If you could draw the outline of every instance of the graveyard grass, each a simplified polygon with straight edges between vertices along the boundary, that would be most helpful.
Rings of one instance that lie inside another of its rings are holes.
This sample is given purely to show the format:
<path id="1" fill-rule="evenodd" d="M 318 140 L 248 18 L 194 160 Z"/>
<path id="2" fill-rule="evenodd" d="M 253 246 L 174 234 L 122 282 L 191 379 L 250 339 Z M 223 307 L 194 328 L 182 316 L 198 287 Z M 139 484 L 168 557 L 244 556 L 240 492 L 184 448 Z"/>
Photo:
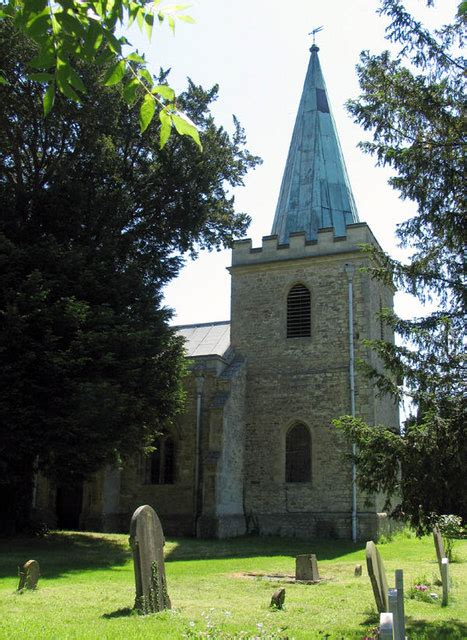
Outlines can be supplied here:
<path id="1" fill-rule="evenodd" d="M 132 610 L 134 599 L 134 573 L 127 535 L 55 532 L 41 539 L 0 540 L 0 639 L 58 640 L 210 638 L 216 640 L 224 638 L 362 640 L 377 624 L 378 618 L 366 568 L 364 546 L 345 542 L 250 537 L 221 541 L 206 541 L 190 539 L 168 540 L 165 547 L 167 583 L 173 610 L 145 616 L 136 615 Z M 406 599 L 407 635 L 412 640 L 461 640 L 467 637 L 467 541 L 457 541 L 453 551 L 456 561 L 449 566 L 452 582 L 449 607 L 441 608 L 441 601 Z M 378 547 L 385 565 L 389 587 L 393 586 L 395 568 L 403 568 L 406 594 L 414 584 L 428 584 L 430 592 L 442 593 L 434 583 L 439 576 L 433 540 L 429 537 L 420 540 L 404 532 Z M 244 577 L 245 573 L 294 574 L 295 555 L 315 552 L 322 582 L 314 585 L 286 584 L 276 578 Z M 39 561 L 42 575 L 37 590 L 17 592 L 17 567 L 31 557 Z M 273 592 L 282 585 L 286 590 L 284 610 L 270 610 L 269 605 Z M 354 577 L 355 564 L 363 564 L 363 577 Z"/>

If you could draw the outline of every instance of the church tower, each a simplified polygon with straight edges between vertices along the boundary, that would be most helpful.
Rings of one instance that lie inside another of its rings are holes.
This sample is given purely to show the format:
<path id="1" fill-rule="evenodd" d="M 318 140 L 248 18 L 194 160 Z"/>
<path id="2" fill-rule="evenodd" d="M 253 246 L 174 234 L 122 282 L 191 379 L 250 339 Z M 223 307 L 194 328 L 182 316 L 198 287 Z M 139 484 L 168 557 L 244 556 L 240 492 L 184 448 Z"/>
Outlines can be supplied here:
<path id="1" fill-rule="evenodd" d="M 231 271 L 231 347 L 245 362 L 245 390 L 244 510 L 249 530 L 269 534 L 368 539 L 377 534 L 385 518 L 379 496 L 362 496 L 356 489 L 348 446 L 332 424 L 333 419 L 344 414 L 354 414 L 373 424 L 380 422 L 398 428 L 398 409 L 389 398 L 379 398 L 371 384 L 355 367 L 358 357 L 374 363 L 374 355 L 361 345 L 364 338 L 392 338 L 378 320 L 377 313 L 383 307 L 392 307 L 393 291 L 373 280 L 360 268 L 368 265 L 368 257 L 359 249 L 362 243 L 378 245 L 367 224 L 359 221 L 333 119 L 318 56 L 318 46 L 313 46 L 278 199 L 271 235 L 264 237 L 261 248 L 253 248 L 251 240 L 236 241 L 233 250 Z"/>

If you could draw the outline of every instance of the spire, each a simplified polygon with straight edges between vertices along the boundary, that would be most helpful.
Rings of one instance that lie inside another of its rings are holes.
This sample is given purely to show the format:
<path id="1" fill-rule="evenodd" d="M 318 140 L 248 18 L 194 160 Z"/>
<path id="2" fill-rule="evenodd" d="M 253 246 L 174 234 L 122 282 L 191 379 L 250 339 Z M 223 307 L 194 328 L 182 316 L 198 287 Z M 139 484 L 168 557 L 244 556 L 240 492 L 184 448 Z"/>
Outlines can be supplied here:
<path id="1" fill-rule="evenodd" d="M 318 53 L 319 49 L 314 43 L 310 49 L 311 55 L 288 155 L 271 234 L 278 234 L 280 243 L 288 243 L 289 233 L 305 231 L 307 240 L 316 240 L 318 229 L 333 227 L 336 236 L 346 236 L 346 224 L 358 222 L 358 216 L 349 181 L 333 118 L 330 112 L 326 89 L 319 62 Z"/>

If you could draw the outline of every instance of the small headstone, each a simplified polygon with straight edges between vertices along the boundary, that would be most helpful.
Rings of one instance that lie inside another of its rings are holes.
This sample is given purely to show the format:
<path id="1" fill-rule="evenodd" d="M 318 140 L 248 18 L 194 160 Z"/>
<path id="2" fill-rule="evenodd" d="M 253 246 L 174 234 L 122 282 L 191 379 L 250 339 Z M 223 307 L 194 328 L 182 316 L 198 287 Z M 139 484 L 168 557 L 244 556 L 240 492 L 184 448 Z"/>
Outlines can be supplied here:
<path id="1" fill-rule="evenodd" d="M 154 510 L 147 504 L 136 509 L 131 520 L 130 531 L 130 543 L 133 553 L 136 589 L 135 608 L 145 614 L 161 611 L 172 607 L 167 591 L 163 551 L 164 541 L 163 533 L 160 521 Z"/>
<path id="2" fill-rule="evenodd" d="M 371 541 L 366 542 L 366 558 L 368 575 L 369 575 L 372 586 L 376 604 L 379 613 L 388 612 L 388 590 L 386 576 L 384 566 L 376 545 Z"/>
<path id="3" fill-rule="evenodd" d="M 449 590 L 449 561 L 447 557 L 442 558 L 441 567 L 442 591 L 442 606 L 448 606 Z"/>
<path id="4" fill-rule="evenodd" d="M 278 588 L 273 594 L 271 600 L 270 606 L 278 609 L 282 609 L 284 604 L 285 598 L 285 588 Z"/>
<path id="5" fill-rule="evenodd" d="M 40 576 L 40 568 L 39 563 L 35 560 L 28 560 L 24 565 L 22 569 L 19 569 L 19 578 L 18 592 L 24 588 L 31 590 L 36 589 Z"/>
<path id="6" fill-rule="evenodd" d="M 296 564 L 295 579 L 303 581 L 320 581 L 316 556 L 315 554 L 308 554 L 306 555 L 300 555 L 296 557 Z"/>
<path id="7" fill-rule="evenodd" d="M 362 575 L 362 565 L 358 564 L 355 567 L 354 573 L 355 577 L 361 577 Z"/>
<path id="8" fill-rule="evenodd" d="M 440 572 L 441 573 L 442 558 L 446 557 L 442 535 L 438 526 L 436 525 L 433 529 L 433 536 L 436 554 Z"/>
<path id="9" fill-rule="evenodd" d="M 397 604 L 398 606 L 399 635 L 401 640 L 405 640 L 405 619 L 404 596 L 403 571 L 400 569 L 395 569 L 395 586 L 397 590 L 398 598 Z"/>
<path id="10" fill-rule="evenodd" d="M 380 612 L 379 639 L 381 640 L 394 640 L 393 614 L 388 612 Z"/>

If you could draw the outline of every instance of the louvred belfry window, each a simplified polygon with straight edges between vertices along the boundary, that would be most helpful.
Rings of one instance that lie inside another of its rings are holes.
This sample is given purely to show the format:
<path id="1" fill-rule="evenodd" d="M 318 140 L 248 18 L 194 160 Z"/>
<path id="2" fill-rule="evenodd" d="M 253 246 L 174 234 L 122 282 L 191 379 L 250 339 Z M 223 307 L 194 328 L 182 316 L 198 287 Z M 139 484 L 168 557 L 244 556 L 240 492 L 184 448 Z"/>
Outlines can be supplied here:
<path id="1" fill-rule="evenodd" d="M 310 292 L 307 287 L 301 284 L 297 284 L 292 287 L 287 297 L 287 338 L 304 337 L 310 337 L 311 333 L 311 305 Z"/>

